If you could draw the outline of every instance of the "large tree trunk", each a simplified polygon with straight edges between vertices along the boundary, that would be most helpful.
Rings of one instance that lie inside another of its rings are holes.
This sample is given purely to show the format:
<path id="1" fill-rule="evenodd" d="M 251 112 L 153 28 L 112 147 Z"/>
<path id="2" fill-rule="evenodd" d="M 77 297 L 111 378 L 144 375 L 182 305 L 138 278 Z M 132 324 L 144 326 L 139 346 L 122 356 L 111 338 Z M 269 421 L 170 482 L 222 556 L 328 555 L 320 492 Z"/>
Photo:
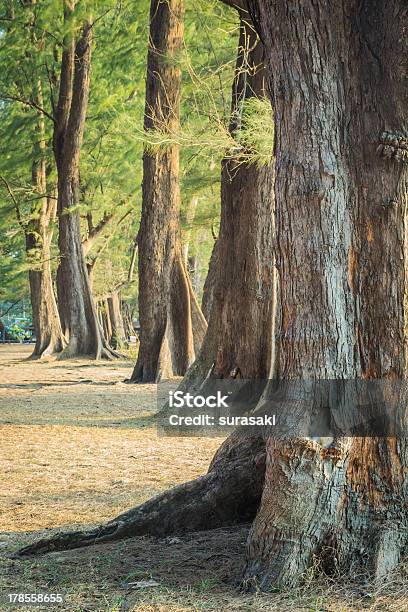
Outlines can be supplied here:
<path id="1" fill-rule="evenodd" d="M 352 0 L 291 3 L 261 0 L 249 3 L 265 43 L 271 78 L 276 125 L 276 195 L 277 263 L 279 271 L 282 327 L 279 344 L 281 377 L 288 380 L 373 379 L 397 381 L 406 379 L 406 303 L 407 263 L 406 246 L 407 166 L 400 162 L 407 157 L 407 93 L 404 68 L 407 55 L 407 12 L 400 0 L 377 0 L 369 3 Z M 245 582 L 264 589 L 298 582 L 316 554 L 341 570 L 363 570 L 382 576 L 397 564 L 407 544 L 408 448 L 406 438 L 358 437 L 335 441 L 329 449 L 309 440 L 294 437 L 268 438 L 265 484 L 260 509 L 251 531 Z M 380 140 L 383 157 L 376 152 Z"/>
<path id="2" fill-rule="evenodd" d="M 273 240 L 274 180 L 273 164 L 261 167 L 246 162 L 242 159 L 225 158 L 222 164 L 221 189 L 221 219 L 219 236 L 214 246 L 205 296 L 205 308 L 209 318 L 208 330 L 201 353 L 188 374 L 186 384 L 205 380 L 210 372 L 214 378 L 268 379 L 274 359 L 274 306 L 276 298 L 276 285 L 272 244 Z M 242 110 L 246 100 L 254 96 L 265 98 L 265 72 L 263 66 L 263 47 L 249 22 L 247 13 L 242 10 L 236 72 L 233 88 L 231 123 L 230 129 L 233 134 L 245 127 L 242 120 Z"/>
<path id="3" fill-rule="evenodd" d="M 153 151 L 146 149 L 143 158 L 143 193 L 141 227 L 139 233 L 139 314 L 141 329 L 140 347 L 137 361 L 131 381 L 153 382 L 173 375 L 183 375 L 192 362 L 206 332 L 206 324 L 193 293 L 182 254 L 180 230 L 179 149 L 176 144 L 171 144 Z M 179 131 L 179 115 L 181 80 L 181 71 L 175 63 L 177 55 L 182 50 L 184 0 L 170 0 L 166 2 L 151 0 L 150 29 L 147 68 L 145 130 L 166 132 L 172 137 Z"/>
<path id="4" fill-rule="evenodd" d="M 102 337 L 97 317 L 81 241 L 80 216 L 77 208 L 79 201 L 79 161 L 88 104 L 92 34 L 92 25 L 86 22 L 76 44 L 70 31 L 65 37 L 61 68 L 60 88 L 54 133 L 54 150 L 58 174 L 58 208 L 60 263 L 57 275 L 57 287 L 63 327 L 68 339 L 68 345 L 62 353 L 62 357 L 72 357 L 78 355 L 84 355 L 96 358 L 109 357 L 113 354 Z M 69 17 L 70 10 L 67 4 L 66 13 Z"/>
<path id="5" fill-rule="evenodd" d="M 39 114 L 37 122 L 36 142 L 33 149 L 32 180 L 33 188 L 38 198 L 34 198 L 30 222 L 26 230 L 26 249 L 30 267 L 29 273 L 30 295 L 36 341 L 32 357 L 36 358 L 50 355 L 62 351 L 66 344 L 62 331 L 53 285 L 51 269 L 51 255 L 50 251 L 53 231 L 52 226 L 56 213 L 56 203 L 52 195 L 47 193 L 45 149 L 45 128 L 43 115 Z M 41 82 L 38 82 L 34 95 L 40 107 L 43 106 Z"/>

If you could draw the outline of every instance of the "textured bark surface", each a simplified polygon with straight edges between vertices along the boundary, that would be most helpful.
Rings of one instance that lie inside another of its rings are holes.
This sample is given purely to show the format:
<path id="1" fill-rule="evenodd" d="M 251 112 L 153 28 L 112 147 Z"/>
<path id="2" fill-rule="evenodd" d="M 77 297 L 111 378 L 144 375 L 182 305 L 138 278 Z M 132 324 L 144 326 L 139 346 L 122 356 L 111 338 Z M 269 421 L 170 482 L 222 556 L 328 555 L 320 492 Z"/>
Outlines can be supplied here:
<path id="1" fill-rule="evenodd" d="M 221 215 L 220 234 L 214 247 L 204 301 L 209 323 L 208 331 L 199 357 L 189 372 L 186 381 L 202 381 L 210 374 L 216 378 L 231 378 L 268 379 L 272 357 L 275 286 L 272 244 L 273 240 L 274 178 L 273 164 L 259 168 L 242 160 L 225 158 L 222 164 L 221 191 Z M 265 97 L 265 71 L 263 65 L 263 46 L 248 21 L 248 14 L 242 11 L 236 70 L 232 94 L 231 132 L 246 128 L 242 123 L 242 108 L 249 97 Z"/>
<path id="2" fill-rule="evenodd" d="M 107 345 L 102 336 L 97 317 L 81 241 L 80 216 L 77 207 L 80 201 L 79 184 L 79 161 L 88 104 L 92 37 L 92 29 L 90 23 L 85 23 L 76 44 L 73 36 L 70 32 L 65 36 L 61 67 L 60 87 L 54 132 L 54 151 L 58 174 L 58 207 L 60 263 L 57 274 L 58 301 L 63 329 L 69 343 L 60 356 L 69 358 L 78 355 L 87 355 L 94 358 L 111 357 L 113 353 Z M 66 7 L 66 19 L 70 19 L 70 9 Z"/>
<path id="3" fill-rule="evenodd" d="M 214 289 L 216 281 L 219 259 L 219 247 L 220 243 L 217 237 L 213 247 L 209 264 L 208 272 L 204 283 L 202 301 L 201 307 L 203 314 L 208 322 L 210 318 L 212 305 L 214 297 Z"/>
<path id="4" fill-rule="evenodd" d="M 277 265 L 279 271 L 282 327 L 279 346 L 281 378 L 288 379 L 406 379 L 406 238 L 407 168 L 391 155 L 381 158 L 376 151 L 381 137 L 388 144 L 391 139 L 387 134 L 407 129 L 407 91 L 403 75 L 407 52 L 407 11 L 398 0 L 365 2 L 346 0 L 339 3 L 307 0 L 293 5 L 281 0 L 272 3 L 261 0 L 249 4 L 265 44 L 270 73 L 276 124 L 276 197 Z M 268 438 L 265 483 L 260 509 L 251 531 L 245 575 L 246 584 L 267 589 L 281 584 L 292 585 L 299 581 L 315 555 L 325 558 L 325 563 L 352 571 L 358 567 L 381 577 L 396 565 L 407 544 L 408 446 L 405 438 L 359 438 L 335 441 L 329 449 L 311 441 L 292 438 L 281 440 Z"/>
<path id="5" fill-rule="evenodd" d="M 174 143 L 153 151 L 145 149 L 143 159 L 143 191 L 141 224 L 138 238 L 139 254 L 139 314 L 141 329 L 140 346 L 137 362 L 131 378 L 131 382 L 152 382 L 174 375 L 183 375 L 194 360 L 196 351 L 201 344 L 206 330 L 205 320 L 195 299 L 183 259 L 180 232 L 179 146 Z M 166 2 L 151 0 L 150 27 L 147 70 L 145 121 L 145 131 L 153 130 L 175 135 L 179 128 L 181 72 L 174 60 L 182 48 L 184 8 L 184 0 L 170 0 Z"/>

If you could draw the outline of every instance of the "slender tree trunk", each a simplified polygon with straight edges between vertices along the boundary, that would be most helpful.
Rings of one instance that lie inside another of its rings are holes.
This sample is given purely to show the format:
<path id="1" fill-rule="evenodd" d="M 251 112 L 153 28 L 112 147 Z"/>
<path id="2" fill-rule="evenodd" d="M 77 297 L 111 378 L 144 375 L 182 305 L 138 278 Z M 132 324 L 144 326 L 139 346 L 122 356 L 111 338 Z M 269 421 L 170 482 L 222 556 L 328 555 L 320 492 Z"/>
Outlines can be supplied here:
<path id="1" fill-rule="evenodd" d="M 122 316 L 124 324 L 125 333 L 125 337 L 128 338 L 132 336 L 136 335 L 132 320 L 132 315 L 131 310 L 128 304 L 124 302 L 122 302 Z"/>
<path id="2" fill-rule="evenodd" d="M 41 217 L 33 234 L 28 230 L 26 241 L 27 253 L 31 261 L 32 267 L 29 272 L 30 292 L 36 341 L 32 357 L 42 357 L 61 352 L 65 348 L 66 342 L 62 332 L 57 305 L 54 293 L 50 262 L 50 246 L 52 231 L 46 227 L 53 215 L 52 210 L 55 206 L 55 202 L 51 202 L 45 195 Z M 41 260 L 36 262 L 37 258 Z"/>
<path id="3" fill-rule="evenodd" d="M 120 293 L 119 291 L 114 291 L 107 299 L 109 313 L 109 317 L 111 325 L 112 331 L 112 339 L 114 348 L 119 348 L 125 342 L 126 338 L 123 319 L 122 315 Z"/>
<path id="4" fill-rule="evenodd" d="M 109 309 L 108 299 L 106 297 L 100 301 L 100 306 L 99 308 L 101 320 L 101 327 L 103 334 L 104 339 L 105 337 L 106 342 L 110 343 L 112 339 L 112 326 Z"/>
<path id="5" fill-rule="evenodd" d="M 24 228 L 27 258 L 30 266 L 29 275 L 30 296 L 36 341 L 31 358 L 38 358 L 61 352 L 66 345 L 62 330 L 54 291 L 51 267 L 51 245 L 53 233 L 53 225 L 56 215 L 56 203 L 51 193 L 47 193 L 46 148 L 45 122 L 43 114 L 39 112 L 37 116 L 35 136 L 33 146 L 32 175 L 31 179 L 34 196 L 30 214 L 30 220 L 28 226 Z M 44 105 L 41 78 L 32 82 L 32 99 L 42 109 Z M 35 22 L 34 10 L 30 15 L 30 41 L 40 49 L 44 42 L 37 37 L 38 33 L 34 26 Z M 10 19 L 14 19 L 14 12 L 12 3 L 8 3 L 6 11 Z M 26 3 L 33 7 L 35 1 Z"/>
<path id="6" fill-rule="evenodd" d="M 407 165 L 401 162 L 407 158 L 407 93 L 405 77 L 407 10 L 399 0 L 377 0 L 369 3 L 353 0 L 292 3 L 258 1 L 249 3 L 265 43 L 270 70 L 276 123 L 276 192 L 277 258 L 280 280 L 282 330 L 279 345 L 282 378 L 289 379 L 375 379 L 397 381 L 407 378 L 406 319 L 407 247 L 406 243 Z M 348 571 L 365 570 L 380 578 L 397 564 L 407 545 L 408 449 L 406 438 L 349 438 L 335 441 L 329 449 L 309 440 L 290 437 L 283 440 L 268 437 L 266 473 L 261 506 L 251 532 L 245 581 L 262 589 L 296 583 L 317 554 L 325 563 Z"/>
<path id="7" fill-rule="evenodd" d="M 90 73 L 92 34 L 91 24 L 85 23 L 76 44 L 71 33 L 65 35 L 61 69 L 59 98 L 54 133 L 54 150 L 58 174 L 58 207 L 60 264 L 57 276 L 57 284 L 62 324 L 68 338 L 68 345 L 63 352 L 63 357 L 72 357 L 78 355 L 87 355 L 95 358 L 112 356 L 112 352 L 106 344 L 100 330 L 81 242 L 80 217 L 77 207 L 79 202 L 79 161 L 88 104 Z M 73 15 L 67 3 L 66 8 L 67 24 Z"/>
<path id="8" fill-rule="evenodd" d="M 26 231 L 26 248 L 30 266 L 29 275 L 30 293 L 36 341 L 32 357 L 36 358 L 50 355 L 62 351 L 66 344 L 62 331 L 53 285 L 51 269 L 51 244 L 53 231 L 52 227 L 56 214 L 56 203 L 51 194 L 47 194 L 46 166 L 45 153 L 45 128 L 43 115 L 38 114 L 37 126 L 36 143 L 33 150 L 32 177 L 33 190 L 38 197 L 34 202 L 31 213 L 31 220 Z M 38 82 L 35 93 L 35 98 L 41 108 L 43 105 L 41 83 Z"/>
<path id="9" fill-rule="evenodd" d="M 200 282 L 201 276 L 199 270 L 199 261 L 197 255 L 193 255 L 188 257 L 188 270 L 192 285 L 195 295 L 199 294 L 200 286 Z"/>
<path id="10" fill-rule="evenodd" d="M 185 219 L 186 229 L 184 237 L 183 246 L 183 255 L 186 266 L 188 265 L 188 261 L 192 236 L 192 228 L 195 216 L 198 203 L 198 198 L 193 198 L 188 204 L 186 208 Z"/>
<path id="11" fill-rule="evenodd" d="M 172 144 L 155 151 L 145 150 L 143 160 L 143 191 L 142 216 L 138 242 L 139 250 L 139 313 L 141 328 L 141 343 L 137 361 L 131 380 L 149 382 L 173 375 L 183 375 L 192 362 L 205 334 L 206 324 L 193 293 L 183 258 L 180 233 L 179 149 L 177 145 Z M 147 68 L 145 130 L 155 130 L 175 135 L 179 129 L 179 115 L 181 80 L 180 68 L 174 63 L 182 47 L 184 0 L 151 0 L 150 28 Z"/>

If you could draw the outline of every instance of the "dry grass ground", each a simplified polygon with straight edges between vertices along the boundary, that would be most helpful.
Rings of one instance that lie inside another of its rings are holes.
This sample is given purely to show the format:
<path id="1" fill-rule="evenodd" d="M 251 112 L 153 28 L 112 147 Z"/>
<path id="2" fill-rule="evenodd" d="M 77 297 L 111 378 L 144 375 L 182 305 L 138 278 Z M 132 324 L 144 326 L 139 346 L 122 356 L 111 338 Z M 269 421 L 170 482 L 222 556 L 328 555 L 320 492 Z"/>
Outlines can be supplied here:
<path id="1" fill-rule="evenodd" d="M 153 414 L 156 406 L 155 389 L 151 385 L 129 386 L 122 382 L 131 373 L 132 363 L 127 361 L 93 363 L 88 361 L 37 362 L 25 361 L 30 347 L 0 345 L 0 577 L 1 609 L 12 609 L 5 601 L 6 593 L 62 593 L 65 597 L 64 610 L 136 610 L 141 612 L 224 611 L 358 611 L 362 610 L 400 612 L 408 609 L 408 565 L 380 584 L 357 587 L 341 580 L 323 578 L 317 570 L 310 573 L 301 589 L 265 595 L 240 595 L 235 587 L 243 560 L 247 528 L 202 532 L 178 538 L 137 538 L 109 545 L 51 554 L 28 560 L 10 560 L 8 553 L 56 528 L 65 529 L 106 520 L 169 487 L 204 473 L 220 439 L 208 438 L 165 438 L 157 435 Z"/>

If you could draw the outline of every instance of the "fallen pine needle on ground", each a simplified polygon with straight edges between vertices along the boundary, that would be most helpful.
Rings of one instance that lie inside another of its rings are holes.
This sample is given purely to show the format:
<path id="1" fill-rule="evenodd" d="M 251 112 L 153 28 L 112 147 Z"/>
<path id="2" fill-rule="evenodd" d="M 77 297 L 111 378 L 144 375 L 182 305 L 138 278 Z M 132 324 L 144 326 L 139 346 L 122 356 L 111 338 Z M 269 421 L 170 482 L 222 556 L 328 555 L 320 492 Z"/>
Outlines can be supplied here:
<path id="1" fill-rule="evenodd" d="M 156 398 L 155 385 L 128 385 L 123 382 L 131 374 L 132 361 L 93 362 L 88 360 L 56 361 L 27 361 L 31 347 L 19 345 L 0 345 L 0 525 L 0 610 L 11 610 L 5 599 L 8 593 L 61 593 L 65 600 L 59 609 L 77 611 L 96 610 L 107 611 L 136 610 L 140 612 L 229 611 L 324 612 L 378 611 L 401 612 L 408 609 L 408 563 L 379 584 L 351 584 L 338 576 L 324 577 L 317 567 L 310 570 L 301 588 L 268 594 L 240 594 L 238 587 L 249 526 L 217 530 L 161 539 L 140 537 L 114 543 L 20 560 L 10 559 L 9 554 L 21 546 L 62 529 L 72 529 L 105 521 L 168 488 L 204 474 L 222 438 L 165 437 L 158 435 L 155 424 Z"/>

